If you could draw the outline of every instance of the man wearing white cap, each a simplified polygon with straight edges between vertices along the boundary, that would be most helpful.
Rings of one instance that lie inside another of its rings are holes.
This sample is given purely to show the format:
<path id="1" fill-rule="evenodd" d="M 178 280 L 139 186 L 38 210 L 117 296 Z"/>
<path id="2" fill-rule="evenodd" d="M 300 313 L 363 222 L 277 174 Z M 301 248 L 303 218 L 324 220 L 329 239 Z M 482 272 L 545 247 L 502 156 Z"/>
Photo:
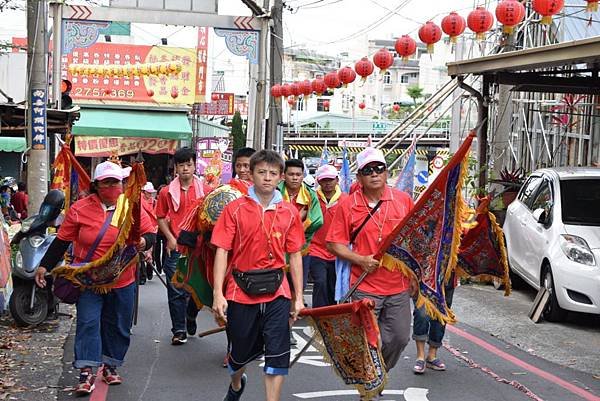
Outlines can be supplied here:
<path id="1" fill-rule="evenodd" d="M 368 273 L 359 285 L 353 296 L 354 299 L 369 298 L 375 301 L 375 311 L 377 315 L 382 339 L 382 352 L 386 369 L 390 370 L 396 365 L 401 353 L 408 343 L 410 338 L 411 311 L 410 307 L 411 291 L 411 280 L 399 271 L 392 271 L 385 266 L 380 266 L 380 262 L 374 258 L 384 240 L 413 207 L 413 199 L 407 194 L 386 186 L 388 176 L 385 158 L 381 150 L 369 147 L 357 155 L 358 178 L 361 187 L 340 203 L 326 238 L 329 249 L 335 256 L 348 260 L 351 264 L 351 287 L 364 271 Z M 347 247 L 352 241 L 352 251 Z"/>
<path id="2" fill-rule="evenodd" d="M 339 184 L 338 172 L 336 168 L 330 165 L 323 165 L 316 170 L 316 177 L 319 187 L 316 192 L 318 197 L 324 220 L 323 226 L 317 230 L 311 242 L 309 249 L 310 260 L 309 263 L 309 270 L 313 280 L 312 307 L 319 307 L 335 304 L 335 285 L 336 281 L 335 264 L 335 256 L 327 249 L 326 236 L 333 219 L 338 205 L 348 196 L 341 191 Z"/>

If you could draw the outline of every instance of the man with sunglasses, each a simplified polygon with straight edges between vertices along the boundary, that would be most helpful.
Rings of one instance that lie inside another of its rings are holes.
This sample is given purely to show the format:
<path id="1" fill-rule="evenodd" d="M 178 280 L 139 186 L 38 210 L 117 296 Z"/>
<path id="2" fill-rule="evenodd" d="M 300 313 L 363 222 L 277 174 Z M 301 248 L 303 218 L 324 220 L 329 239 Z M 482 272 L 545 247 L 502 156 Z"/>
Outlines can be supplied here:
<path id="1" fill-rule="evenodd" d="M 350 287 L 356 282 L 363 271 L 368 272 L 353 295 L 354 300 L 369 298 L 375 302 L 382 342 L 382 352 L 387 372 L 393 368 L 410 339 L 411 311 L 410 306 L 411 280 L 399 271 L 393 271 L 387 266 L 380 266 L 380 262 L 374 258 L 385 239 L 412 208 L 414 204 L 412 199 L 408 194 L 387 186 L 387 166 L 382 150 L 369 147 L 357 155 L 358 179 L 361 187 L 340 202 L 326 238 L 328 249 L 336 256 L 347 260 L 352 264 Z M 349 246 L 354 232 L 355 236 L 351 250 Z"/>

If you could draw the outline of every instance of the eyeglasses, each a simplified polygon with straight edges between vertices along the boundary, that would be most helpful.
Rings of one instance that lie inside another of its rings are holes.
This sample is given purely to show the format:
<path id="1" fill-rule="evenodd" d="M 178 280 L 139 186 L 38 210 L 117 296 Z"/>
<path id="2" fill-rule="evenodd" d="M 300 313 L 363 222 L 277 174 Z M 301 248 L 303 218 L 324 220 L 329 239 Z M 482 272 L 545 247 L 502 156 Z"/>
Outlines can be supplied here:
<path id="1" fill-rule="evenodd" d="M 379 175 L 386 171 L 387 167 L 383 164 L 377 164 L 379 165 L 371 166 L 367 166 L 362 168 L 359 172 L 362 176 L 370 176 L 374 172 L 378 175 Z"/>

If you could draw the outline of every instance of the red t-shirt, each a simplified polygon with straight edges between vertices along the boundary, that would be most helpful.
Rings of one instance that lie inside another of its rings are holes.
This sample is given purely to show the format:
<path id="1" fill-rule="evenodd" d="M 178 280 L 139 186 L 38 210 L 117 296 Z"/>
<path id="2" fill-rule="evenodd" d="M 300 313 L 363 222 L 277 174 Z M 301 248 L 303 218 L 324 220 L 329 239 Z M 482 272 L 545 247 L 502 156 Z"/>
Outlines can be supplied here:
<path id="1" fill-rule="evenodd" d="M 70 208 L 64 220 L 57 233 L 59 239 L 73 243 L 73 251 L 74 263 L 82 263 L 87 255 L 89 249 L 95 241 L 106 218 L 108 211 L 105 210 L 99 198 L 95 193 L 74 203 Z M 118 236 L 119 228 L 110 224 L 95 250 L 90 261 L 93 261 L 103 256 L 115 242 Z M 135 264 L 132 263 L 121 275 L 113 288 L 122 288 L 134 282 L 135 278 Z M 152 227 L 151 220 L 143 207 L 141 213 L 141 234 L 152 233 L 157 231 Z"/>
<path id="2" fill-rule="evenodd" d="M 285 277 L 282 284 L 276 293 L 271 295 L 249 296 L 236 284 L 230 271 L 234 269 L 244 272 L 257 269 L 276 268 L 282 268 L 286 265 L 285 254 L 299 252 L 305 244 L 303 226 L 298 213 L 294 206 L 289 203 L 282 201 L 272 205 L 264 211 L 262 206 L 247 195 L 231 202 L 225 207 L 214 228 L 211 241 L 215 246 L 229 251 L 230 258 L 228 272 L 225 279 L 225 299 L 244 304 L 254 304 L 268 302 L 280 296 L 291 299 L 291 293 L 288 281 Z M 270 250 L 272 258 L 268 257 Z M 269 247 L 269 236 L 271 244 Z"/>
<path id="3" fill-rule="evenodd" d="M 357 235 L 353 245 L 353 251 L 361 255 L 372 255 L 377 253 L 380 244 L 379 237 L 384 240 L 414 206 L 412 198 L 407 194 L 391 188 L 386 187 L 382 197 L 382 204 Z M 351 233 L 360 226 L 368 215 L 371 208 L 367 205 L 367 201 L 361 190 L 357 190 L 340 203 L 326 237 L 325 241 L 349 245 Z M 392 272 L 382 266 L 372 273 L 368 274 L 358 287 L 360 291 L 377 295 L 392 295 L 400 293 L 409 288 L 410 282 L 406 276 L 398 271 Z M 352 264 L 351 273 L 351 286 L 363 272 L 362 267 Z"/>
<path id="4" fill-rule="evenodd" d="M 323 225 L 315 233 L 312 239 L 309 250 L 309 255 L 312 256 L 318 257 L 325 260 L 331 261 L 335 260 L 335 256 L 328 251 L 326 244 L 326 236 L 339 204 L 349 195 L 342 193 L 339 199 L 332 204 L 328 204 L 318 195 L 319 200 L 324 220 Z"/>
<path id="5" fill-rule="evenodd" d="M 199 195 L 196 192 L 193 182 L 186 191 L 181 189 L 179 210 L 175 211 L 173 205 L 172 199 L 169 193 L 169 186 L 163 187 L 159 194 L 156 209 L 156 215 L 158 219 L 165 218 L 169 220 L 169 229 L 176 239 L 181 231 L 181 224 L 184 220 L 186 215 L 189 210 L 195 203 Z"/>
<path id="6" fill-rule="evenodd" d="M 158 226 L 156 214 L 156 203 L 154 199 L 146 199 L 146 198 L 142 196 L 141 200 L 143 208 L 147 212 L 148 216 L 150 219 L 152 226 L 157 232 Z"/>
<path id="7" fill-rule="evenodd" d="M 19 191 L 13 194 L 11 199 L 11 203 L 14 208 L 16 212 L 20 214 L 21 219 L 27 218 L 28 195 L 24 191 Z"/>

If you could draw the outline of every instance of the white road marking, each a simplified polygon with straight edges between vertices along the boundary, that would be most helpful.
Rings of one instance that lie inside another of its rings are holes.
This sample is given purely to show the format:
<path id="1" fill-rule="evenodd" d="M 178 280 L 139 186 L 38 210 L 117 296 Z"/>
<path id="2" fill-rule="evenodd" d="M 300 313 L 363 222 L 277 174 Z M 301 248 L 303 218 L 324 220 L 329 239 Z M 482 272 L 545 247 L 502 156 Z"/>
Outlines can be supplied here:
<path id="1" fill-rule="evenodd" d="M 427 397 L 428 389 L 420 388 L 414 388 L 410 387 L 404 390 L 384 390 L 383 395 L 387 397 L 383 401 L 400 401 L 399 397 L 387 398 L 390 396 L 398 396 L 402 395 L 405 401 L 429 401 Z M 297 393 L 293 394 L 296 398 L 305 399 L 314 399 L 338 396 L 356 396 L 359 394 L 357 390 L 330 390 L 326 391 L 322 391 L 302 393 Z"/>

